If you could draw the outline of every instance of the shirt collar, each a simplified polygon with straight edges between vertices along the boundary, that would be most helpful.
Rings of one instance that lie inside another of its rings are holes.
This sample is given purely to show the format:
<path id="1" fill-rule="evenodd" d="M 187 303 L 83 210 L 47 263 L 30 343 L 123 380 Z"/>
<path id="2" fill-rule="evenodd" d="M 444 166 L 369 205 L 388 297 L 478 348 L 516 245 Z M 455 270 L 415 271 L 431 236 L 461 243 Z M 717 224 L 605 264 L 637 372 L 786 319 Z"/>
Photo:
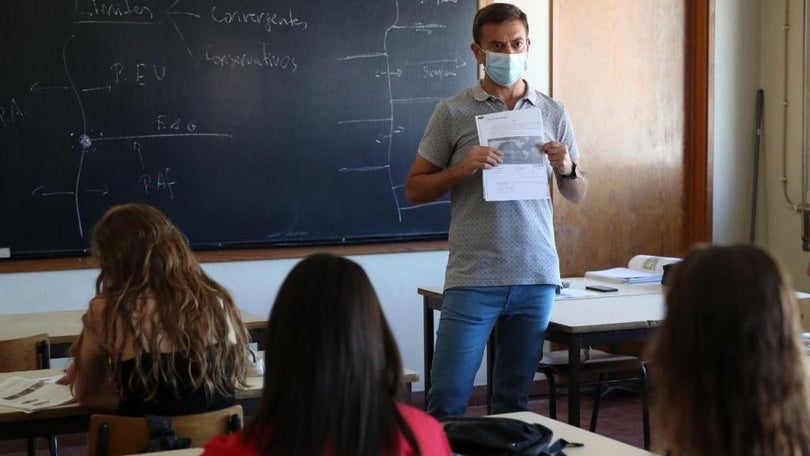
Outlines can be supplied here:
<path id="1" fill-rule="evenodd" d="M 481 79 L 471 88 L 473 98 L 477 101 L 483 102 L 495 97 L 489 94 L 483 89 Z M 537 97 L 537 92 L 533 90 L 530 84 L 527 80 L 524 80 L 526 84 L 526 94 L 519 100 L 518 104 L 524 100 L 526 100 L 534 106 L 537 106 L 538 102 Z"/>

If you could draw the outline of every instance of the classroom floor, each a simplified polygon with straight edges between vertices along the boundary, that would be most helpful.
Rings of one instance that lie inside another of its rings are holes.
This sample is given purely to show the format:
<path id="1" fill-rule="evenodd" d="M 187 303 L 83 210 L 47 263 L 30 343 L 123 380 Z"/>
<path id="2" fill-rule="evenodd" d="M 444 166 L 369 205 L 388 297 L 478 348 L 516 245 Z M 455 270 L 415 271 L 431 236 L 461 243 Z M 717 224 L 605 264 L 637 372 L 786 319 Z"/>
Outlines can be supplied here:
<path id="1" fill-rule="evenodd" d="M 643 443 L 641 417 L 641 401 L 637 394 L 627 393 L 618 391 L 604 397 L 602 402 L 596 432 L 606 436 L 643 449 Z M 60 437 L 60 456 L 83 456 L 87 454 L 86 439 L 86 434 L 80 434 Z M 25 441 L 14 441 L 12 442 L 0 442 L 0 455 L 7 456 L 26 456 Z M 592 406 L 592 398 L 585 396 L 582 403 L 581 418 L 582 425 L 586 428 L 589 424 Z M 534 412 L 548 416 L 548 401 L 544 399 L 530 400 L 529 409 Z M 486 414 L 486 405 L 474 405 L 468 408 L 467 416 L 478 416 Z M 567 407 L 565 399 L 558 400 L 558 419 L 565 421 L 567 416 Z M 47 443 L 44 439 L 37 439 L 39 447 L 38 456 L 48 456 Z M 652 444 L 654 449 L 657 439 L 654 417 L 651 417 Z M 421 407 L 422 394 L 414 394 L 414 405 Z"/>

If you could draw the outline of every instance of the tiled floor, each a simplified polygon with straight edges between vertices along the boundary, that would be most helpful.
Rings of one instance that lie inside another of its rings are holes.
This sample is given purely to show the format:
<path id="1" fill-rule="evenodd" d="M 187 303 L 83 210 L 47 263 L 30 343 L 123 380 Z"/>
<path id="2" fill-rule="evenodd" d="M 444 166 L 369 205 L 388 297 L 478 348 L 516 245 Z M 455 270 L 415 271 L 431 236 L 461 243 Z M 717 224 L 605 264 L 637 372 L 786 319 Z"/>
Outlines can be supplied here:
<path id="1" fill-rule="evenodd" d="M 614 439 L 642 448 L 643 444 L 641 414 L 641 402 L 638 394 L 618 392 L 605 396 L 600 407 L 600 414 L 598 420 L 596 432 Z M 78 456 L 87 454 L 86 439 L 85 434 L 65 436 L 60 438 L 60 456 Z M 25 456 L 25 442 L 0 442 L 0 455 L 7 456 Z M 589 424 L 592 407 L 592 397 L 585 396 L 582 403 L 581 420 L 582 425 L 585 429 Z M 548 415 L 548 402 L 545 398 L 530 401 L 530 410 L 543 415 Z M 558 418 L 564 422 L 567 418 L 567 408 L 565 397 L 557 403 Z M 483 415 L 487 412 L 485 404 L 469 407 L 467 414 L 473 416 Z M 47 442 L 43 439 L 38 439 L 39 450 L 38 456 L 48 455 Z M 656 442 L 656 428 L 654 418 L 651 417 L 651 428 L 653 449 Z M 415 397 L 415 405 L 419 406 L 420 397 Z"/>

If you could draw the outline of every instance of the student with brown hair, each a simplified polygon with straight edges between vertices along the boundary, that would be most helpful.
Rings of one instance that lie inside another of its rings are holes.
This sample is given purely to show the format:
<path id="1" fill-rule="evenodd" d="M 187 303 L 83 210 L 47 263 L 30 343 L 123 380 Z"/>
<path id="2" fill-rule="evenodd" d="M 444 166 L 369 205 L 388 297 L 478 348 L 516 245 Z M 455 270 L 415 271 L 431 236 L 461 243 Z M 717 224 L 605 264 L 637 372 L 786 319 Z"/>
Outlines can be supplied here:
<path id="1" fill-rule="evenodd" d="M 256 415 L 243 432 L 215 438 L 206 447 L 205 455 L 284 455 L 309 456 L 450 455 L 451 451 L 442 427 L 434 418 L 413 407 L 397 402 L 396 397 L 402 390 L 402 365 L 398 348 L 370 281 L 361 267 L 353 261 L 327 254 L 316 254 L 305 259 L 295 266 L 283 283 L 270 313 L 267 330 L 263 397 Z"/>
<path id="2" fill-rule="evenodd" d="M 92 237 L 91 250 L 99 262 L 100 272 L 96 281 L 96 294 L 83 318 L 83 331 L 73 347 L 74 361 L 61 383 L 70 383 L 80 404 L 126 415 L 185 415 L 233 406 L 235 388 L 244 382 L 248 364 L 247 334 L 231 295 L 201 269 L 184 236 L 163 213 L 153 207 L 141 204 L 127 204 L 110 208 L 96 225 Z"/>
<path id="3" fill-rule="evenodd" d="M 658 412 L 665 446 L 673 456 L 735 455 L 758 456 L 810 455 L 810 401 L 804 350 L 801 340 L 798 309 L 789 280 L 772 257 L 757 246 L 740 245 L 694 248 L 674 269 L 666 291 L 667 310 L 664 321 L 651 347 L 650 357 L 654 383 L 658 394 Z"/>

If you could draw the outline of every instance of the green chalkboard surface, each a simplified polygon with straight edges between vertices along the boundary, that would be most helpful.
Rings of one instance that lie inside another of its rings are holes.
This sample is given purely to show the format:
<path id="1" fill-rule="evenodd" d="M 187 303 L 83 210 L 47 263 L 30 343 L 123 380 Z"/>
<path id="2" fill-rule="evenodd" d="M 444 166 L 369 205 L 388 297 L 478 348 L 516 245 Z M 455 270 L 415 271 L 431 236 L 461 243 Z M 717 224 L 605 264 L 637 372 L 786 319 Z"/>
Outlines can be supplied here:
<path id="1" fill-rule="evenodd" d="M 437 101 L 472 86 L 478 74 L 470 50 L 472 20 L 478 0 L 298 0 L 294 1 L 82 0 L 5 0 L 0 19 L 0 250 L 17 259 L 86 254 L 93 224 L 109 206 L 126 202 L 144 202 L 160 208 L 176 222 L 196 249 L 373 242 L 446 237 L 449 220 L 448 200 L 412 208 L 404 198 L 404 183 L 426 123 Z"/>

